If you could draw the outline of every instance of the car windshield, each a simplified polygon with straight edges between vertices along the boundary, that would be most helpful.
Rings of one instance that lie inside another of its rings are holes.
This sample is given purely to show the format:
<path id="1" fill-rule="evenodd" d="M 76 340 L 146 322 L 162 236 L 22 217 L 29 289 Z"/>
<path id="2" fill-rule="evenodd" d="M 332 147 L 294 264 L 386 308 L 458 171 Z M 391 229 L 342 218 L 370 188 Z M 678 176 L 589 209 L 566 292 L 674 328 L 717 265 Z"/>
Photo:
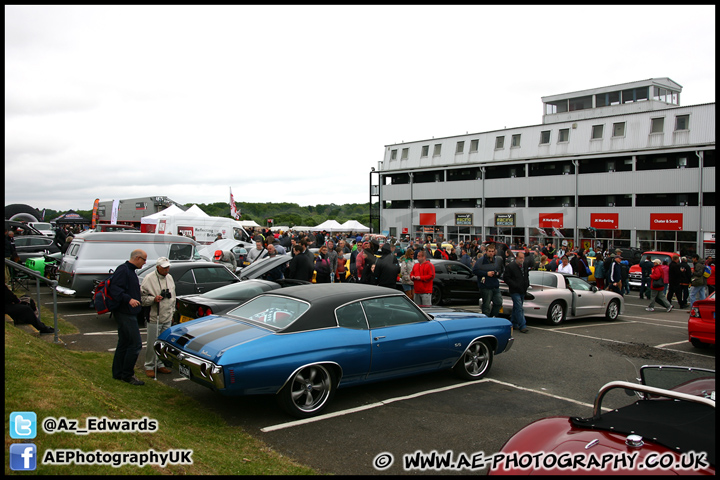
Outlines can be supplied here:
<path id="1" fill-rule="evenodd" d="M 250 280 L 245 281 L 217 288 L 202 295 L 206 298 L 220 300 L 241 300 L 251 298 L 271 289 L 272 285 L 261 282 Z"/>
<path id="2" fill-rule="evenodd" d="M 42 231 L 52 231 L 52 227 L 50 223 L 34 223 L 33 226 L 35 228 Z"/>
<path id="3" fill-rule="evenodd" d="M 281 330 L 287 327 L 299 318 L 309 308 L 309 304 L 298 300 L 286 297 L 271 295 L 261 295 L 228 312 L 228 315 L 240 317 L 253 323 L 259 324 L 265 327 L 269 327 L 275 330 Z"/>
<path id="4" fill-rule="evenodd" d="M 684 390 L 688 393 L 699 395 L 714 395 L 715 389 L 715 371 L 697 368 L 669 366 L 643 366 L 641 369 L 641 380 L 644 385 L 671 390 Z M 701 390 L 699 391 L 693 391 L 693 385 Z"/>

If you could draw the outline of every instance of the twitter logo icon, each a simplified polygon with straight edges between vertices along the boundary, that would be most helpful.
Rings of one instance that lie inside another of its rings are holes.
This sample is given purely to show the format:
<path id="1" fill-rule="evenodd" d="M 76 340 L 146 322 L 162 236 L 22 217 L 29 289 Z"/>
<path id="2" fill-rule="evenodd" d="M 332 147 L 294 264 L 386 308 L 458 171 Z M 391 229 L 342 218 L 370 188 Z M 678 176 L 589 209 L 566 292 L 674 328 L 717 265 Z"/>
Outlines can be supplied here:
<path id="1" fill-rule="evenodd" d="M 12 412 L 10 416 L 10 434 L 11 438 L 20 439 L 32 439 L 36 437 L 37 427 L 37 417 L 35 412 Z"/>

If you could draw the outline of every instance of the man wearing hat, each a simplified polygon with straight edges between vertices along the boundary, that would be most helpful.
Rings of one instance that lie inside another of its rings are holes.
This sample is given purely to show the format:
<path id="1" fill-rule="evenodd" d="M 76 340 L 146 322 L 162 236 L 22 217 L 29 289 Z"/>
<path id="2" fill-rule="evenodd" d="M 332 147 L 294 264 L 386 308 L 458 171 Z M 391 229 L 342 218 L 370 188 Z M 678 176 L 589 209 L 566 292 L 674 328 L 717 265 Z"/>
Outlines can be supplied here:
<path id="1" fill-rule="evenodd" d="M 175 307 L 175 301 L 176 297 L 174 280 L 169 273 L 171 265 L 167 257 L 159 257 L 156 263 L 156 270 L 146 275 L 141 285 L 141 305 L 150 307 L 149 317 L 147 325 L 147 342 L 145 364 L 145 372 L 148 377 L 155 378 L 157 372 L 167 374 L 172 373 L 170 369 L 159 361 L 153 347 L 156 339 L 162 332 L 171 326 Z"/>
<path id="2" fill-rule="evenodd" d="M 237 261 L 234 254 L 230 251 L 215 250 L 213 259 L 214 263 L 219 263 L 225 265 L 232 273 L 236 273 L 237 267 Z"/>

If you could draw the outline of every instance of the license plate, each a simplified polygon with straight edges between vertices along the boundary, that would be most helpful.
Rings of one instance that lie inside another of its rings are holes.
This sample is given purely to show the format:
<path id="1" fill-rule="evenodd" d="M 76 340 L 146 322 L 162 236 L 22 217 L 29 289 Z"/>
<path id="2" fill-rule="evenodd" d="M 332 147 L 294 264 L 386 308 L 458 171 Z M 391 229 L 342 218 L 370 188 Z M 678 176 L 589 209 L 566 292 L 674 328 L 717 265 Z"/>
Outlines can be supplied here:
<path id="1" fill-rule="evenodd" d="M 193 320 L 193 318 L 186 316 L 181 315 L 180 318 L 180 323 L 183 323 L 188 321 Z"/>
<path id="2" fill-rule="evenodd" d="M 179 373 L 183 376 L 189 379 L 191 376 L 190 368 L 188 366 L 181 364 L 179 364 Z"/>

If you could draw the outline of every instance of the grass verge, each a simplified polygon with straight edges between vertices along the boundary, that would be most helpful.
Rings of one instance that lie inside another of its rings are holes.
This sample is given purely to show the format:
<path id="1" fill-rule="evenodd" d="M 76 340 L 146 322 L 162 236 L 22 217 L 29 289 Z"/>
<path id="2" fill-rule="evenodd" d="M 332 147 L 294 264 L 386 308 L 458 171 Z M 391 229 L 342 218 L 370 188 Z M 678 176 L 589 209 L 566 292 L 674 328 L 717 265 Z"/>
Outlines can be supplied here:
<path id="1" fill-rule="evenodd" d="M 11 471 L 8 452 L 12 443 L 32 443 L 36 445 L 38 458 L 35 474 L 76 475 L 132 474 L 266 475 L 315 474 L 313 470 L 281 455 L 237 427 L 230 427 L 217 415 L 207 410 L 180 392 L 159 382 L 148 382 L 142 387 L 133 387 L 110 377 L 112 355 L 104 352 L 79 352 L 42 340 L 6 323 L 5 328 L 5 412 L 6 474 L 26 473 Z M 47 465 L 42 462 L 50 450 L 59 449 L 92 452 L 167 452 L 171 450 L 192 450 L 192 465 L 148 465 L 141 467 L 130 465 L 115 467 L 108 465 Z M 87 417 L 139 420 L 146 416 L 157 421 L 158 429 L 153 433 L 90 433 L 86 435 L 63 433 L 46 434 L 41 427 L 42 420 L 48 417 L 78 420 L 78 427 L 85 427 Z M 31 440 L 11 439 L 9 422 L 10 413 L 17 411 L 31 411 L 36 413 L 38 421 L 37 437 Z"/>

